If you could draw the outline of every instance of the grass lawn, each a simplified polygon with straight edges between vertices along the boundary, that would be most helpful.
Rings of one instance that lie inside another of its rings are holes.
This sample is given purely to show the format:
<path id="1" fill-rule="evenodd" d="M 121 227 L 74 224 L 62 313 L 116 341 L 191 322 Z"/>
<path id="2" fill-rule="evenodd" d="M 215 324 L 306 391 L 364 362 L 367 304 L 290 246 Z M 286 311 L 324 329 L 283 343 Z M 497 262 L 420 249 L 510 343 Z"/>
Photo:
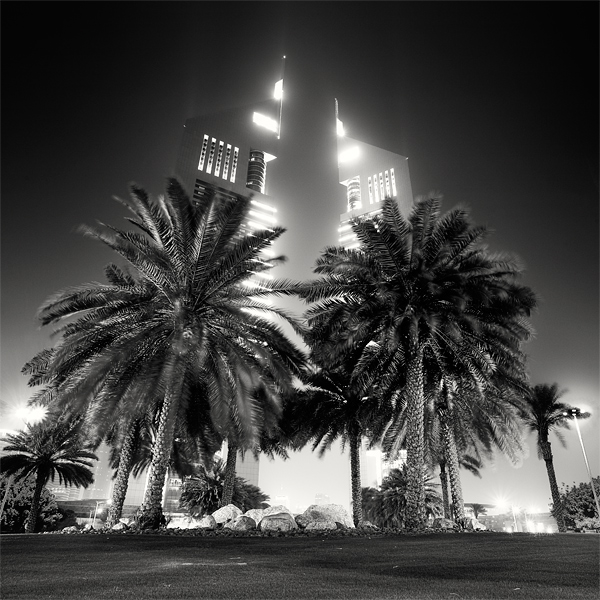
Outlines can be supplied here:
<path id="1" fill-rule="evenodd" d="M 561 600 L 598 598 L 600 535 L 567 534 L 545 535 L 489 533 L 471 534 L 434 534 L 419 536 L 351 537 L 279 537 L 261 538 L 191 537 L 148 535 L 4 535 L 0 538 L 2 566 L 2 599 L 161 599 L 379 599 L 484 599 Z"/>

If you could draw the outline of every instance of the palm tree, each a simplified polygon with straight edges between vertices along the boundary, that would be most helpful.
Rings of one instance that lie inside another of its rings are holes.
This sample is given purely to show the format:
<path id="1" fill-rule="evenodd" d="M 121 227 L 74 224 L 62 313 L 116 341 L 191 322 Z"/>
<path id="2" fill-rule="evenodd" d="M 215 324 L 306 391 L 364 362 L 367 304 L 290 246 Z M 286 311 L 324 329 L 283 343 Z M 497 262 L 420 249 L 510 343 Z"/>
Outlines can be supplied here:
<path id="1" fill-rule="evenodd" d="M 380 489 L 362 488 L 366 518 L 378 527 L 387 528 L 403 528 L 405 524 L 406 498 L 407 486 L 406 468 L 392 469 L 383 480 Z M 426 515 L 439 516 L 441 512 L 441 499 L 436 485 L 430 476 L 426 476 L 424 481 L 425 495 L 425 505 Z"/>
<path id="2" fill-rule="evenodd" d="M 560 495 L 553 464 L 553 457 L 549 435 L 552 430 L 565 448 L 567 444 L 558 428 L 564 428 L 569 429 L 569 418 L 565 413 L 573 407 L 560 401 L 566 390 L 560 390 L 557 383 L 552 384 L 541 384 L 533 386 L 525 397 L 525 404 L 522 416 L 523 422 L 529 431 L 537 434 L 538 458 L 545 460 L 553 503 L 553 514 L 556 519 L 559 532 L 565 532 L 566 530 Z M 588 418 L 590 413 L 582 413 L 581 418 Z"/>
<path id="3" fill-rule="evenodd" d="M 127 492 L 130 474 L 136 478 L 147 472 L 152 462 L 152 451 L 156 435 L 156 428 L 148 417 L 136 417 L 129 423 L 125 422 L 125 427 L 122 432 L 117 426 L 112 428 L 106 440 L 111 448 L 109 463 L 114 472 L 113 478 L 115 482 L 113 488 L 112 501 L 109 508 L 106 526 L 111 526 L 117 523 L 122 515 L 122 511 Z M 182 422 L 177 422 L 175 429 L 175 435 L 169 463 L 169 469 L 174 471 L 182 478 L 192 474 L 195 468 L 205 457 L 214 453 L 217 447 L 213 446 L 209 452 L 199 447 L 198 440 L 186 437 Z"/>
<path id="4" fill-rule="evenodd" d="M 296 439 L 304 444 L 313 441 L 313 451 L 320 446 L 319 455 L 323 456 L 336 439 L 341 439 L 342 447 L 349 446 L 353 521 L 359 527 L 363 520 L 360 466 L 360 449 L 363 436 L 369 435 L 369 429 L 383 414 L 378 398 L 353 377 L 354 369 L 361 352 L 360 347 L 348 352 L 334 364 L 327 360 L 327 346 L 322 346 L 315 331 L 307 333 L 307 338 L 312 344 L 312 358 L 317 361 L 314 367 L 308 369 L 302 380 L 304 387 L 296 392 L 294 400 L 285 406 L 288 410 L 287 417 L 297 432 Z M 329 366 L 322 366 L 328 362 Z"/>
<path id="5" fill-rule="evenodd" d="M 404 218 L 393 200 L 385 199 L 379 217 L 354 222 L 352 227 L 362 245 L 359 249 L 325 248 L 314 271 L 324 277 L 318 282 L 312 282 L 302 291 L 306 301 L 315 303 L 309 310 L 308 323 L 319 322 L 326 337 L 344 339 L 349 347 L 359 340 L 370 339 L 376 343 L 375 349 L 367 349 L 371 359 L 364 362 L 366 372 L 380 366 L 379 386 L 387 393 L 394 407 L 401 406 L 406 418 L 407 472 L 408 481 L 406 521 L 409 528 L 421 528 L 425 518 L 423 476 L 424 456 L 424 393 L 425 363 L 435 362 L 443 372 L 459 365 L 476 387 L 482 389 L 504 357 L 513 355 L 515 347 L 530 335 L 531 329 L 526 319 L 536 302 L 532 290 L 516 282 L 521 269 L 516 260 L 488 252 L 482 243 L 488 229 L 473 225 L 464 209 L 457 208 L 440 217 L 440 198 L 417 199 L 408 221 Z"/>
<path id="6" fill-rule="evenodd" d="M 128 262 L 131 273 L 111 264 L 108 269 L 112 274 L 108 284 L 93 283 L 64 290 L 47 300 L 38 311 L 42 324 L 63 323 L 60 344 L 33 369 L 32 382 L 49 384 L 60 405 L 82 413 L 92 402 L 110 416 L 118 406 L 120 414 L 138 415 L 143 406 L 157 407 L 157 428 L 148 483 L 140 521 L 145 526 L 156 527 L 160 524 L 162 493 L 177 419 L 184 420 L 192 437 L 216 431 L 224 438 L 232 433 L 243 442 L 256 439 L 265 405 L 253 402 L 252 391 L 261 385 L 269 388 L 269 411 L 279 412 L 278 393 L 289 386 L 304 362 L 303 354 L 287 337 L 276 323 L 279 318 L 301 333 L 301 328 L 289 313 L 263 301 L 271 296 L 295 294 L 297 286 L 287 280 L 265 279 L 256 285 L 251 277 L 265 273 L 285 259 L 281 256 L 265 260 L 262 253 L 285 231 L 280 227 L 245 234 L 244 221 L 250 207 L 250 198 L 227 196 L 213 190 L 195 205 L 174 178 L 168 181 L 167 196 L 152 200 L 140 187 L 132 186 L 130 200 L 120 200 L 134 216 L 127 219 L 142 232 L 123 231 L 113 227 L 98 228 L 82 227 L 84 233 L 108 246 Z"/>
<path id="7" fill-rule="evenodd" d="M 216 460 L 208 468 L 201 465 L 196 473 L 186 478 L 183 484 L 180 505 L 185 508 L 194 516 L 201 516 L 213 513 L 223 504 L 221 500 L 225 482 L 225 469 L 222 460 Z M 231 502 L 244 512 L 253 508 L 263 508 L 263 504 L 270 498 L 258 488 L 239 477 L 234 478 L 234 487 Z"/>
<path id="8" fill-rule="evenodd" d="M 93 481 L 93 475 L 90 469 L 94 464 L 90 461 L 97 460 L 97 456 L 86 449 L 81 439 L 80 420 L 49 416 L 43 421 L 34 425 L 27 425 L 27 430 L 8 435 L 1 440 L 7 443 L 3 451 L 8 453 L 0 458 L 0 472 L 13 477 L 18 481 L 35 472 L 36 482 L 30 510 L 25 526 L 25 533 L 34 533 L 38 514 L 41 494 L 48 481 L 54 481 L 57 474 L 60 484 L 87 488 Z"/>

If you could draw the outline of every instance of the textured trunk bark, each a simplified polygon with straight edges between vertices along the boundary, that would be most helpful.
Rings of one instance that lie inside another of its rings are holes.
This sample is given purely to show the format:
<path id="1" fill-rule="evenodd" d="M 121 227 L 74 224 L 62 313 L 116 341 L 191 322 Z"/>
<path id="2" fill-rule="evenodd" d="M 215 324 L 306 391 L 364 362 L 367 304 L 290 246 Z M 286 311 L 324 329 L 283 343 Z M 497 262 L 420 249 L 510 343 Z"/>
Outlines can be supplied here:
<path id="1" fill-rule="evenodd" d="M 168 384 L 160 414 L 158 428 L 154 445 L 152 451 L 152 459 L 149 471 L 148 483 L 138 522 L 140 527 L 156 529 L 160 526 L 162 518 L 162 505 L 163 491 L 173 443 L 175 420 L 178 403 L 178 396 L 180 386 L 174 383 L 175 363 L 177 359 L 173 356 L 172 363 L 169 367 Z"/>
<path id="2" fill-rule="evenodd" d="M 443 460 L 440 464 L 440 479 L 442 491 L 443 508 L 444 514 L 444 518 L 451 519 L 452 517 L 450 510 L 450 505 L 448 491 L 448 478 L 446 470 L 446 464 Z"/>
<path id="3" fill-rule="evenodd" d="M 546 466 L 553 503 L 555 518 L 556 519 L 559 532 L 565 532 L 567 531 L 562 510 L 562 506 L 553 464 L 553 458 L 551 450 L 551 443 L 548 441 L 540 441 L 540 445 Z"/>
<path id="4" fill-rule="evenodd" d="M 407 391 L 407 432 L 406 437 L 407 459 L 407 481 L 405 523 L 406 529 L 413 530 L 424 527 L 426 513 L 425 508 L 424 473 L 424 405 L 422 359 L 422 351 L 418 351 L 409 363 L 406 383 Z"/>
<path id="5" fill-rule="evenodd" d="M 133 451 L 140 428 L 140 421 L 136 419 L 131 424 L 121 449 L 119 464 L 112 497 L 112 501 L 106 523 L 106 527 L 111 527 L 117 523 L 121 517 L 124 502 L 128 487 L 128 482 L 132 467 L 133 459 Z"/>
<path id="6" fill-rule="evenodd" d="M 362 526 L 363 516 L 360 465 L 360 452 L 361 436 L 355 432 L 349 435 L 350 451 L 351 478 L 352 500 L 353 520 L 356 527 Z"/>
<path id="7" fill-rule="evenodd" d="M 36 484 L 29 513 L 25 525 L 25 533 L 34 533 L 38 515 L 41 495 L 46 481 L 45 473 L 38 471 L 36 479 Z"/>
<path id="8" fill-rule="evenodd" d="M 228 442 L 227 458 L 225 468 L 223 490 L 219 506 L 222 507 L 232 503 L 236 473 L 236 466 L 238 450 L 238 445 L 234 442 Z"/>
<path id="9" fill-rule="evenodd" d="M 453 429 L 451 425 L 452 418 L 451 413 L 442 418 L 442 428 L 444 440 L 444 444 L 450 482 L 454 519 L 462 519 L 465 517 L 463 496 L 459 470 L 459 463 Z"/>

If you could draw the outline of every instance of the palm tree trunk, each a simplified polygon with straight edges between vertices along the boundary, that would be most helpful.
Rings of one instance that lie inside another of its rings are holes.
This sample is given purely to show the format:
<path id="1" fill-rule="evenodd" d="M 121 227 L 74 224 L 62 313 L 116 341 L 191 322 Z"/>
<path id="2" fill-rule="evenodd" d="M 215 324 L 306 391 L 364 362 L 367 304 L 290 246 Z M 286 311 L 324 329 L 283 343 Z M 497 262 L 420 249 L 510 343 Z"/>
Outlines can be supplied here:
<path id="1" fill-rule="evenodd" d="M 228 446 L 226 463 L 225 468 L 223 490 L 219 507 L 227 506 L 232 503 L 236 473 L 236 465 L 238 450 L 238 445 L 234 442 L 228 440 Z"/>
<path id="2" fill-rule="evenodd" d="M 34 533 L 38 515 L 41 496 L 46 480 L 45 474 L 41 471 L 38 470 L 36 480 L 36 484 L 33 496 L 29 513 L 25 525 L 25 533 Z"/>
<path id="3" fill-rule="evenodd" d="M 444 518 L 451 519 L 450 505 L 448 491 L 448 476 L 446 470 L 446 462 L 441 460 L 440 465 L 440 479 L 442 491 L 443 508 L 444 514 Z"/>
<path id="4" fill-rule="evenodd" d="M 567 531 L 564 519 L 561 500 L 559 492 L 553 464 L 553 456 L 551 450 L 551 442 L 540 440 L 540 446 L 546 466 L 551 492 L 553 503 L 553 511 L 557 524 L 559 532 L 565 532 Z"/>
<path id="5" fill-rule="evenodd" d="M 106 527 L 111 527 L 118 523 L 121 516 L 124 503 L 128 487 L 128 482 L 132 467 L 133 461 L 133 453 L 136 441 L 139 434 L 140 420 L 136 419 L 131 424 L 122 446 L 120 456 L 113 492 L 112 501 L 106 523 Z"/>
<path id="6" fill-rule="evenodd" d="M 171 364 L 167 366 L 168 372 L 167 388 L 160 413 L 158 428 L 152 451 L 152 459 L 149 471 L 148 484 L 138 521 L 139 527 L 156 529 L 160 526 L 162 518 L 162 505 L 163 491 L 173 443 L 176 413 L 178 402 L 178 394 L 180 387 L 174 380 L 176 357 L 171 357 Z"/>
<path id="7" fill-rule="evenodd" d="M 355 527 L 361 526 L 363 519 L 362 494 L 361 484 L 360 463 L 360 452 L 361 436 L 356 432 L 349 433 L 350 455 L 351 477 L 352 503 L 353 519 Z"/>
<path id="8" fill-rule="evenodd" d="M 463 497 L 459 469 L 459 465 L 457 449 L 453 430 L 449 422 L 453 417 L 445 415 L 442 419 L 442 428 L 450 482 L 450 486 L 454 516 L 455 521 L 465 518 Z"/>
<path id="9" fill-rule="evenodd" d="M 409 362 L 406 385 L 407 393 L 407 430 L 406 437 L 407 459 L 407 479 L 405 527 L 410 530 L 420 529 L 424 526 L 426 516 L 425 505 L 424 472 L 424 408 L 422 350 L 418 350 Z"/>

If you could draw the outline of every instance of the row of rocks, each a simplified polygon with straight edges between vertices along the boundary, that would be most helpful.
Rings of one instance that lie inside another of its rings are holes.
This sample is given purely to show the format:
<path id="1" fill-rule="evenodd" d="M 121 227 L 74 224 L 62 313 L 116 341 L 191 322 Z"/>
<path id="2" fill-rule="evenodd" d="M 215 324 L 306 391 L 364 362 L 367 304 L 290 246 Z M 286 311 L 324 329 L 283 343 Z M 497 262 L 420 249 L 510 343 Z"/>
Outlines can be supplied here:
<path id="1" fill-rule="evenodd" d="M 310 531 L 315 530 L 330 530 L 354 528 L 354 524 L 347 512 L 341 505 L 330 504 L 326 505 L 312 505 L 302 514 L 294 516 L 288 508 L 281 505 L 270 507 L 266 509 L 252 509 L 244 513 L 232 503 L 208 515 L 199 518 L 191 517 L 181 517 L 173 518 L 167 525 L 167 529 L 193 529 L 197 528 L 213 530 L 220 527 L 237 531 L 249 531 L 256 530 L 264 532 L 275 531 L 287 532 L 299 529 Z"/>

